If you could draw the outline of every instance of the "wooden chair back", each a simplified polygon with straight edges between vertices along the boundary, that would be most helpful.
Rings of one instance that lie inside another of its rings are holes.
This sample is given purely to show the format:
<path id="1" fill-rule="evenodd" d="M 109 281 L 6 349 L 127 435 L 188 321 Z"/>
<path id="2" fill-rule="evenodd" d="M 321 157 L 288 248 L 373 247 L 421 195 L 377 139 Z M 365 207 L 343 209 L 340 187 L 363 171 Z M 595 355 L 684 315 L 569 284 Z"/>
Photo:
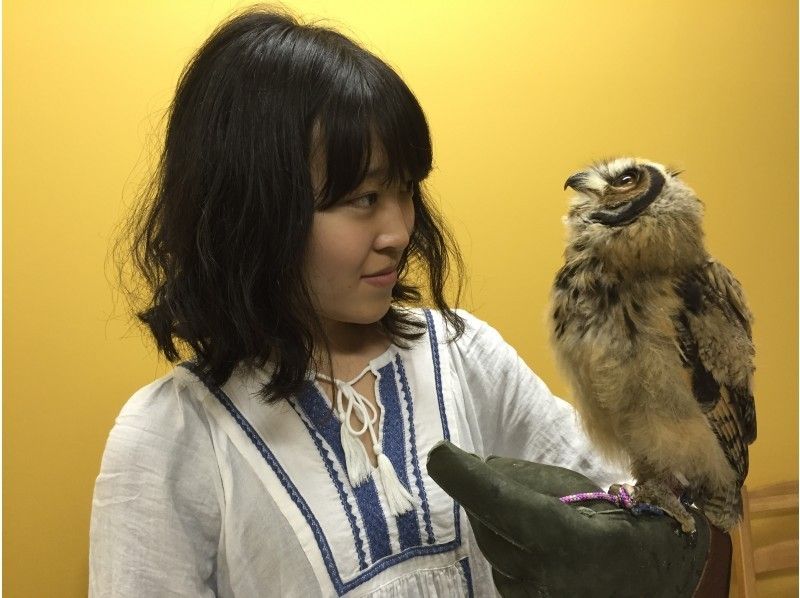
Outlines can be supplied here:
<path id="1" fill-rule="evenodd" d="M 742 497 L 743 517 L 741 523 L 732 531 L 733 552 L 732 585 L 739 589 L 739 595 L 743 598 L 756 598 L 756 577 L 763 573 L 798 568 L 798 540 L 797 536 L 754 549 L 752 539 L 751 518 L 798 511 L 798 480 L 769 484 L 749 491 L 746 485 L 742 487 Z"/>

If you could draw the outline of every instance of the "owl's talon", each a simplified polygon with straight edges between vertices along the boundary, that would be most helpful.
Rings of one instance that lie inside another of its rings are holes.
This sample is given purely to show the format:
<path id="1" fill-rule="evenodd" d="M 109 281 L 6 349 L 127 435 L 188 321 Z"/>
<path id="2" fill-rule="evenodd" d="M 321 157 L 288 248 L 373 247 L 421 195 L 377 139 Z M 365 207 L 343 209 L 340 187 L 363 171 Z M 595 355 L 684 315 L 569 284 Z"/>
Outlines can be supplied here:
<path id="1" fill-rule="evenodd" d="M 667 485 L 652 480 L 636 486 L 634 490 L 633 498 L 635 503 L 645 503 L 659 508 L 678 523 L 682 532 L 686 534 L 691 535 L 696 532 L 696 527 L 694 519 L 678 498 Z"/>
<path id="2" fill-rule="evenodd" d="M 614 483 L 609 488 L 608 493 L 615 496 L 621 496 L 623 489 L 628 496 L 633 497 L 635 490 L 634 486 L 626 483 Z"/>
<path id="3" fill-rule="evenodd" d="M 627 484 L 621 484 L 617 483 L 610 486 L 608 490 L 609 495 L 616 497 L 616 503 L 617 505 L 629 510 L 633 508 L 634 504 L 632 499 L 633 493 L 633 487 Z"/>
<path id="4" fill-rule="evenodd" d="M 688 520 L 684 520 L 678 519 L 681 524 L 681 530 L 686 534 L 693 536 L 696 532 L 696 526 L 693 518 L 689 515 Z"/>

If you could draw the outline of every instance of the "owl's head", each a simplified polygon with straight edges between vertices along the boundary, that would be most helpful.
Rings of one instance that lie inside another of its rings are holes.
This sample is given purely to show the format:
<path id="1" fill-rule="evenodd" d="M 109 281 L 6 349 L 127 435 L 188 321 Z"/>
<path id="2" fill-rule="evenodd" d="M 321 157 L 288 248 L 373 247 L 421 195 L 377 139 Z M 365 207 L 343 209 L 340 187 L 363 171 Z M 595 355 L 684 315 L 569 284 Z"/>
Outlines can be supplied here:
<path id="1" fill-rule="evenodd" d="M 693 191 L 678 178 L 679 172 L 648 160 L 627 157 L 600 161 L 568 178 L 564 184 L 577 192 L 570 205 L 569 213 L 565 219 L 569 232 L 568 254 L 587 252 L 600 259 L 609 266 L 622 271 L 647 272 L 666 272 L 682 270 L 702 260 L 704 256 L 701 226 L 703 207 Z"/>

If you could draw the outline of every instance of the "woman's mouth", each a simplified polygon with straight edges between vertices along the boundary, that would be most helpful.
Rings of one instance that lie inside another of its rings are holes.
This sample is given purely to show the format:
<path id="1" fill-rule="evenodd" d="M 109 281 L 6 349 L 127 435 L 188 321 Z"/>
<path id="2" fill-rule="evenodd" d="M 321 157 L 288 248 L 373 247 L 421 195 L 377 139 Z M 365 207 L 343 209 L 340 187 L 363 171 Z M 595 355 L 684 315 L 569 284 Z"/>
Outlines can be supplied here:
<path id="1" fill-rule="evenodd" d="M 397 271 L 393 268 L 389 268 L 373 274 L 362 277 L 362 280 L 374 286 L 382 287 L 393 286 L 397 281 Z"/>

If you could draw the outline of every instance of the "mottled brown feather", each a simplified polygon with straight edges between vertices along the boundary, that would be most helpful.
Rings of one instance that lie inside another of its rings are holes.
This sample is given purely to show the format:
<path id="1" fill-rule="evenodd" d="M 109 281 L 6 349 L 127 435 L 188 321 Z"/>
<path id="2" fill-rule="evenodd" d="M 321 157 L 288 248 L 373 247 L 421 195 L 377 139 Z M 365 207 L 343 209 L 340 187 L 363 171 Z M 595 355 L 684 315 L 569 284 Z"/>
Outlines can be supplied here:
<path id="1" fill-rule="evenodd" d="M 743 483 L 749 468 L 748 445 L 756 439 L 756 422 L 752 383 L 754 350 L 751 336 L 752 316 L 743 295 L 741 285 L 724 265 L 711 258 L 687 275 L 680 287 L 683 291 L 684 309 L 679 317 L 689 324 L 677 333 L 691 335 L 691 341 L 698 349 L 691 357 L 690 367 L 701 367 L 710 374 L 719 386 L 719 394 L 712 404 L 703 406 L 711 426 L 718 438 L 728 460 L 737 474 L 738 486 Z M 695 286 L 695 296 L 687 297 L 689 285 Z"/>

